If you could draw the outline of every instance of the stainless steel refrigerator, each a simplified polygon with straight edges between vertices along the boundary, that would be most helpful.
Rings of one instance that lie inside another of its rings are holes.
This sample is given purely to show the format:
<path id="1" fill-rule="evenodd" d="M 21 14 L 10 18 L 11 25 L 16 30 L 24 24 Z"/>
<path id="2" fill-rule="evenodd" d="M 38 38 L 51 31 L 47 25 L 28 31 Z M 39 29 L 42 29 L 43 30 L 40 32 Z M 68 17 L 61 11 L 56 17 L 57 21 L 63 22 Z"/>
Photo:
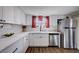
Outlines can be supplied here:
<path id="1" fill-rule="evenodd" d="M 64 32 L 63 31 L 64 35 L 64 48 L 77 48 L 76 37 L 76 31 L 77 21 L 74 19 L 70 17 L 66 17 L 64 20 L 64 24 L 63 28 Z"/>

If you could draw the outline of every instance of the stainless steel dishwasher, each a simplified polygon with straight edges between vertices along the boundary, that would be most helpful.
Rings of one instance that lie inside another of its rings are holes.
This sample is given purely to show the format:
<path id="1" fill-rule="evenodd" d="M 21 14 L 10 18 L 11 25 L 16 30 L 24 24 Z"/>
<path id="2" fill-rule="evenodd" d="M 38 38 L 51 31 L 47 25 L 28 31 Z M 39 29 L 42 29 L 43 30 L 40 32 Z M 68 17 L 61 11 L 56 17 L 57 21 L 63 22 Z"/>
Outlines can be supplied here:
<path id="1" fill-rule="evenodd" d="M 59 34 L 57 33 L 49 33 L 49 46 L 59 46 Z"/>

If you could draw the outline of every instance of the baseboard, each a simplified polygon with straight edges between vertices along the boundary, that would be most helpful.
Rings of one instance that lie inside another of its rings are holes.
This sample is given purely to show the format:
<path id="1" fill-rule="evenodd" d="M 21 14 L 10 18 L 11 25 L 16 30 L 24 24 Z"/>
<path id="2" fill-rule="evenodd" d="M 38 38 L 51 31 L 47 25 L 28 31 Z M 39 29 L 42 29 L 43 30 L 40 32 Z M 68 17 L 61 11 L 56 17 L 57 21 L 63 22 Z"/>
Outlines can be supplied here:
<path id="1" fill-rule="evenodd" d="M 57 46 L 47 46 L 50 47 L 59 47 Z"/>
<path id="2" fill-rule="evenodd" d="M 65 48 L 63 49 L 72 50 L 79 50 L 76 48 Z"/>
<path id="3" fill-rule="evenodd" d="M 29 46 L 29 48 L 33 47 L 34 48 L 40 48 L 43 47 L 41 48 L 47 47 L 49 46 Z"/>
<path id="4" fill-rule="evenodd" d="M 55 47 L 60 48 L 57 46 L 29 46 L 29 48 L 33 47 L 34 48 L 39 48 L 50 47 Z"/>

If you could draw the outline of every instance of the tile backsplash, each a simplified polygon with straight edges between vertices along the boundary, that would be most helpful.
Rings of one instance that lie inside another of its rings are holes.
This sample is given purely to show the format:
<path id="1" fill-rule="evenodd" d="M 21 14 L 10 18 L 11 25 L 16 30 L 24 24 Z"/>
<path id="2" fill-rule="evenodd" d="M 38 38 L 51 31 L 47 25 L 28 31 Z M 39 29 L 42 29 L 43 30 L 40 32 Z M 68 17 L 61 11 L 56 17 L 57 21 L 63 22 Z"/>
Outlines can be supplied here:
<path id="1" fill-rule="evenodd" d="M 0 39 L 1 37 L 4 33 L 9 33 L 10 32 L 14 33 L 18 33 L 22 32 L 22 27 L 20 25 L 16 25 L 4 24 L 2 29 L 0 26 Z"/>

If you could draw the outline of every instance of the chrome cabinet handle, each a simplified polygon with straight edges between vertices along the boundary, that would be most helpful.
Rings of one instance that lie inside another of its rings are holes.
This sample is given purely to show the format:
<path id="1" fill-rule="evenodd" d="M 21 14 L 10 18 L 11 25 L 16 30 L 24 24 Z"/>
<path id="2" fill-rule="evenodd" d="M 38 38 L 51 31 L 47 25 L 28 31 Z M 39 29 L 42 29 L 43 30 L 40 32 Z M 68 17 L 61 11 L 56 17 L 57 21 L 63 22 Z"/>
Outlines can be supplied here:
<path id="1" fill-rule="evenodd" d="M 17 47 L 12 53 L 15 53 L 18 49 Z"/>

